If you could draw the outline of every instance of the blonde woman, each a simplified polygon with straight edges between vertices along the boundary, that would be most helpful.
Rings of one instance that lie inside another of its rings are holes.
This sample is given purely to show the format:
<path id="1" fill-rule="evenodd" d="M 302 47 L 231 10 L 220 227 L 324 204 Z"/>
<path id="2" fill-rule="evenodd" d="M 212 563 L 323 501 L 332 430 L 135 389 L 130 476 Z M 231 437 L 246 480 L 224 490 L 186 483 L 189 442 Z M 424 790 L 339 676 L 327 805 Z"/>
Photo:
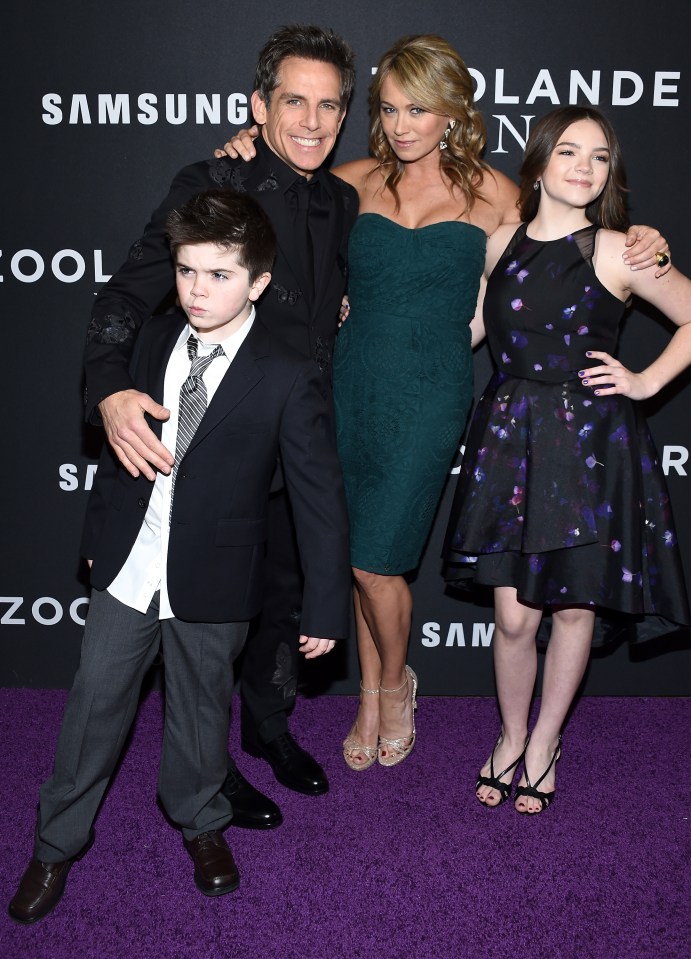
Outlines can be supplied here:
<path id="1" fill-rule="evenodd" d="M 473 395 L 470 321 L 474 315 L 484 260 L 486 237 L 504 222 L 518 222 L 516 185 L 481 161 L 485 138 L 484 120 L 474 105 L 472 80 L 460 56 L 440 36 L 403 37 L 383 56 L 370 90 L 370 157 L 337 167 L 334 172 L 358 189 L 361 213 L 351 234 L 349 253 L 349 316 L 338 337 L 334 361 L 334 390 L 339 454 L 345 478 L 350 519 L 358 651 L 362 673 L 361 698 L 357 719 L 344 745 L 344 757 L 351 769 L 365 769 L 376 760 L 387 766 L 403 761 L 414 746 L 416 677 L 406 662 L 413 603 L 405 574 L 417 567 Z"/>

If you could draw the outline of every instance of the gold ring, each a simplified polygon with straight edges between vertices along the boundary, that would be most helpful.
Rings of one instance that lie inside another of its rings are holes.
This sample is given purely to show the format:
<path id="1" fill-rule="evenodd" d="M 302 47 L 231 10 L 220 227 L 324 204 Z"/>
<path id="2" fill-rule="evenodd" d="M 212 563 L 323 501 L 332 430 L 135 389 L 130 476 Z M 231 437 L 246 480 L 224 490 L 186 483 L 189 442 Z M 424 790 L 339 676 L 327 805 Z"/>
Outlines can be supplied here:
<path id="1" fill-rule="evenodd" d="M 659 251 L 655 253 L 655 257 L 658 267 L 663 267 L 667 265 L 670 261 L 669 255 L 663 251 Z"/>

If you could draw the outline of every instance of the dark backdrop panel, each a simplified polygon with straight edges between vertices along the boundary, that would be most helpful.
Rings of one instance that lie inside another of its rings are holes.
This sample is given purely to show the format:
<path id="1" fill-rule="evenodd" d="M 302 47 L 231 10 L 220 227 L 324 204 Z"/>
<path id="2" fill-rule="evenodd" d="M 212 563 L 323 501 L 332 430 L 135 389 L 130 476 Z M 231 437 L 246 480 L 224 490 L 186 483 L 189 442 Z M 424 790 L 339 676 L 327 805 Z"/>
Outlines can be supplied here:
<path id="1" fill-rule="evenodd" d="M 402 33 L 439 32 L 457 47 L 473 70 L 488 129 L 487 161 L 514 177 L 529 124 L 557 104 L 595 99 L 612 118 L 622 140 L 629 176 L 633 220 L 658 225 L 671 243 L 677 265 L 688 273 L 689 153 L 689 8 L 686 0 L 670 0 L 659 10 L 640 0 L 621 5 L 584 0 L 577 9 L 565 4 L 391 0 L 255 2 L 249 7 L 222 0 L 170 0 L 44 3 L 11 1 L 4 13 L 6 44 L 2 65 L 3 215 L 0 230 L 0 293 L 5 351 L 3 388 L 8 438 L 4 451 L 0 628 L 0 685 L 67 686 L 75 670 L 88 592 L 78 550 L 82 512 L 100 440 L 81 425 L 81 352 L 91 299 L 106 277 L 115 271 L 175 172 L 183 165 L 203 157 L 246 120 L 256 54 L 269 32 L 283 22 L 298 21 L 327 24 L 351 40 L 358 58 L 359 82 L 335 157 L 348 160 L 366 152 L 366 93 L 372 70 L 384 49 Z M 444 594 L 438 556 L 453 485 L 452 475 L 414 589 L 416 603 L 410 656 L 423 678 L 425 693 L 490 694 L 492 608 L 460 603 Z M 685 639 L 676 636 L 653 650 L 629 652 L 626 647 L 592 660 L 584 691 L 596 694 L 679 694 L 687 691 L 690 655 Z M 680 536 L 688 558 L 691 530 L 689 510 L 690 386 L 688 375 L 647 406 L 652 429 L 665 460 Z M 669 335 L 668 325 L 648 311 L 633 311 L 627 321 L 620 354 L 625 362 L 641 368 L 661 349 Z M 355 644 L 314 668 L 334 692 L 351 692 L 356 688 Z M 489 375 L 489 358 L 483 348 L 477 355 L 478 392 Z"/>

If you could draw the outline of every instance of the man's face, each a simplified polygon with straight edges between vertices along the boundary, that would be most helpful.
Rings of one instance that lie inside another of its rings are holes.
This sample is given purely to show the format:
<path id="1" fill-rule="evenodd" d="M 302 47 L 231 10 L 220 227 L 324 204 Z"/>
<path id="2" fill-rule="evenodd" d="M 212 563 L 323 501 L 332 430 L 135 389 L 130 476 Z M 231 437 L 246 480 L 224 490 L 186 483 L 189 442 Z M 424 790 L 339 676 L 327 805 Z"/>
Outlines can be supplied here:
<path id="1" fill-rule="evenodd" d="M 252 96 L 252 106 L 255 120 L 263 126 L 262 134 L 269 147 L 297 173 L 308 178 L 319 168 L 334 147 L 345 113 L 340 100 L 340 74 L 334 65 L 318 61 L 292 57 L 282 60 L 279 71 L 279 83 L 272 94 L 269 108 L 255 90 Z"/>

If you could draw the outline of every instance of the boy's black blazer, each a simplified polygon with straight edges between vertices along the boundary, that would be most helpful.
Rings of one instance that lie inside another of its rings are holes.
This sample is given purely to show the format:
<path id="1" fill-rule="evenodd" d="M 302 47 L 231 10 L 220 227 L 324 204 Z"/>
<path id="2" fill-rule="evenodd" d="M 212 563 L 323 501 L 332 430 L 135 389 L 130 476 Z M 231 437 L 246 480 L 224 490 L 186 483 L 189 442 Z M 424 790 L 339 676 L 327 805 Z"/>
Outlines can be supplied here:
<path id="1" fill-rule="evenodd" d="M 317 367 L 274 337 L 258 318 L 222 380 L 179 467 L 173 505 L 168 556 L 168 590 L 173 611 L 178 618 L 190 621 L 224 622 L 248 620 L 258 612 L 262 597 L 262 572 L 270 485 L 279 452 L 294 515 L 305 581 L 300 632 L 313 636 L 339 638 L 349 634 L 350 576 L 347 515 L 330 409 Z M 120 465 L 106 443 L 88 505 L 81 553 L 93 562 L 90 581 L 97 590 L 108 587 L 130 554 L 147 509 L 154 483 L 141 476 L 134 480 Z M 152 317 L 141 329 L 129 372 L 135 387 L 163 403 L 163 381 L 168 358 L 186 320 L 181 312 Z M 161 423 L 153 420 L 149 423 L 160 438 Z"/>

